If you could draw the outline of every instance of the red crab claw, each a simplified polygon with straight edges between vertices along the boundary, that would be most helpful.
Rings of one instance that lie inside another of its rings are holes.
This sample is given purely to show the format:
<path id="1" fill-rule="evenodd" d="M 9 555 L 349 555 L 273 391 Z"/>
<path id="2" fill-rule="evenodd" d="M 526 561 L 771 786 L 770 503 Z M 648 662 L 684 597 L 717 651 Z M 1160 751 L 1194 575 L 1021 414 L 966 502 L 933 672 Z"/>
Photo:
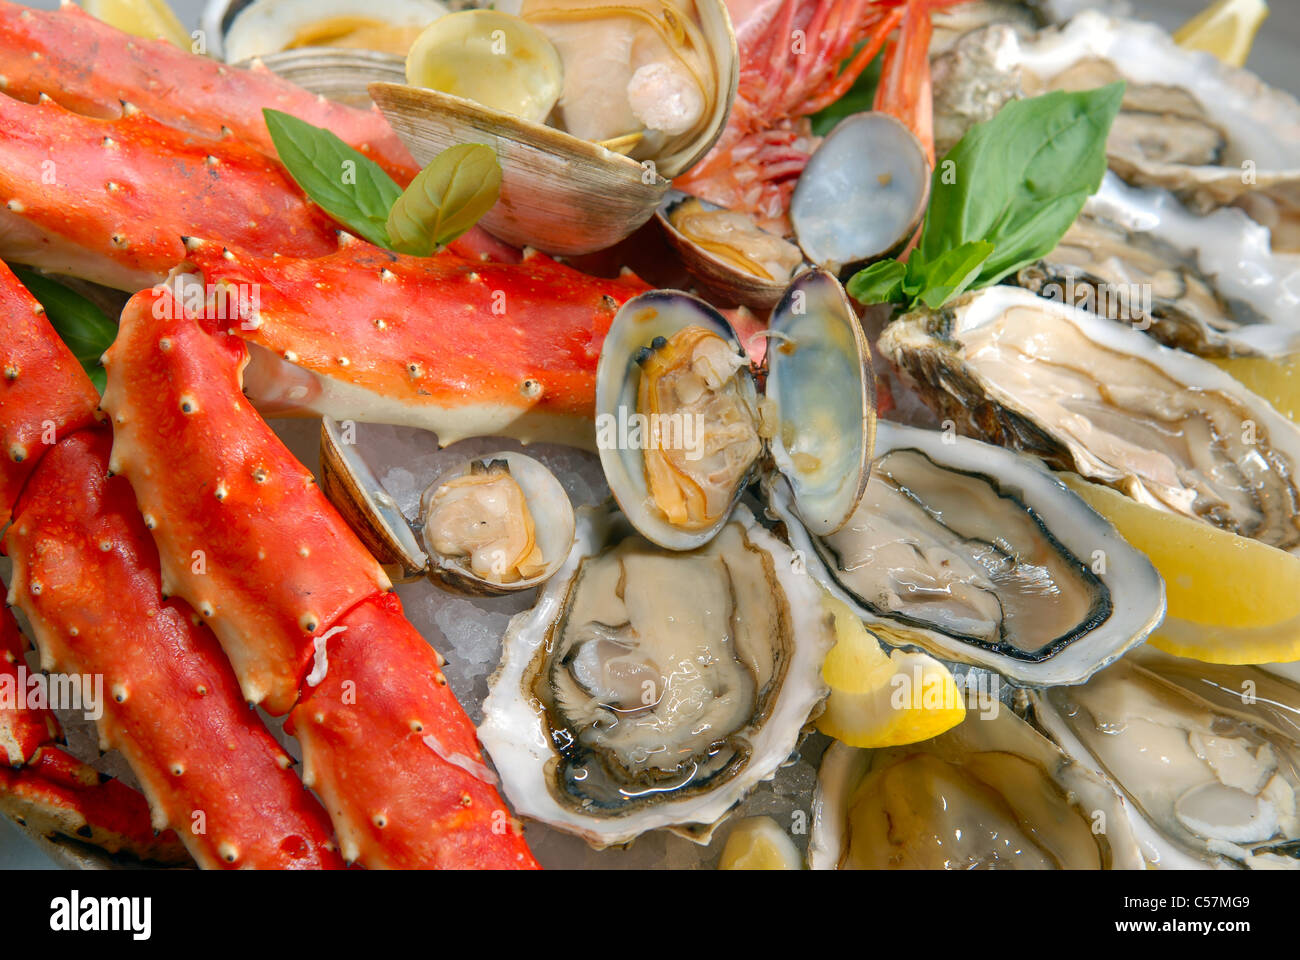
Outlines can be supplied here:
<path id="1" fill-rule="evenodd" d="M 126 479 L 108 477 L 109 433 L 94 417 L 99 395 L 34 301 L 8 270 L 0 265 L 0 360 L 19 375 L 0 384 L 0 436 L 24 438 L 27 424 L 49 420 L 49 443 L 30 444 L 21 474 L 5 472 L 6 490 L 22 489 L 4 502 L 6 517 L 14 510 L 2 544 L 13 560 L 12 600 L 28 615 L 45 668 L 100 679 L 109 696 L 99 697 L 101 743 L 122 750 L 153 805 L 153 825 L 176 827 L 196 860 L 204 866 L 300 867 L 340 866 L 327 816 L 289 768 L 291 762 L 247 704 L 215 639 L 183 601 L 162 598 L 157 550 L 144 527 Z M 29 767 L 7 776 L 0 788 L 12 801 L 7 808 L 30 821 L 82 837 L 100 828 L 118 800 L 126 804 L 114 828 L 100 838 L 109 849 L 133 822 L 152 845 L 154 833 L 144 798 L 120 785 L 101 787 L 95 774 L 53 755 L 57 729 L 49 712 L 0 710 L 0 745 L 8 763 L 27 763 Z M 0 673 L 17 673 L 24 647 L 8 620 L 1 630 Z M 141 816 L 131 821 L 130 802 Z"/>
<path id="2" fill-rule="evenodd" d="M 601 343 L 619 306 L 648 287 L 633 275 L 611 280 L 592 277 L 531 251 L 519 265 L 470 261 L 447 251 L 431 258 L 402 256 L 375 247 L 345 234 L 337 252 L 318 259 L 256 257 L 224 250 L 209 242 L 189 243 L 189 259 L 210 289 L 225 290 L 225 310 L 213 313 L 231 333 L 258 346 L 245 386 L 264 414 L 306 413 L 417 426 L 434 431 L 442 444 L 473 435 L 502 435 L 591 447 L 594 443 L 595 372 Z"/>
<path id="3" fill-rule="evenodd" d="M 0 322 L 6 335 L 0 341 L 0 443 L 4 444 L 0 462 L 0 530 L 8 523 L 14 503 L 44 450 L 69 433 L 94 423 L 99 396 L 77 361 L 52 332 L 41 307 L 5 264 L 0 263 Z"/>
<path id="4" fill-rule="evenodd" d="M 379 163 L 400 183 L 406 185 L 420 169 L 378 111 L 355 109 L 320 98 L 277 76 L 259 64 L 248 70 L 228 66 L 161 40 L 140 39 L 117 30 L 66 2 L 55 12 L 35 10 L 0 0 L 0 76 L 4 77 L 3 89 L 9 96 L 33 102 L 44 92 L 76 112 L 102 117 L 115 117 L 120 100 L 130 101 L 150 116 L 171 126 L 214 140 L 226 132 L 266 155 L 277 157 L 261 112 L 264 106 L 277 109 L 329 130 Z"/>
<path id="5" fill-rule="evenodd" d="M 291 769 L 291 761 L 246 702 L 215 638 L 182 600 L 162 600 L 156 548 L 145 529 L 126 479 L 108 476 L 109 431 L 95 428 L 74 434 L 47 453 L 32 478 L 3 544 L 14 560 L 11 599 L 31 621 L 46 670 L 103 678 L 101 747 L 118 749 L 133 768 L 151 805 L 156 827 L 176 826 L 196 861 L 203 867 L 316 868 L 342 866 L 331 844 L 332 829 L 324 812 Z"/>
<path id="6" fill-rule="evenodd" d="M 259 252 L 319 256 L 335 249 L 337 242 L 333 223 L 304 197 L 276 162 L 234 140 L 203 140 L 170 128 L 127 106 L 113 119 L 89 118 L 70 112 L 49 99 L 32 105 L 5 96 L 0 99 L 0 258 L 80 277 L 133 292 L 160 280 L 185 256 L 181 237 L 200 225 L 233 247 Z"/>
<path id="7" fill-rule="evenodd" d="M 103 402 L 115 425 L 114 470 L 129 478 L 154 533 L 171 586 L 214 624 L 247 693 L 266 693 L 268 709 L 286 712 L 299 693 L 287 684 L 292 677 L 304 683 L 301 703 L 290 719 L 301 739 L 305 770 L 325 798 L 346 856 L 371 867 L 536 867 L 493 786 L 487 784 L 472 725 L 438 673 L 438 656 L 401 615 L 379 567 L 241 393 L 241 371 L 247 355 L 243 341 L 184 316 L 165 288 L 133 296 L 122 315 L 119 334 L 107 357 L 109 386 Z M 206 574 L 191 572 L 195 550 L 205 556 Z"/>
<path id="8" fill-rule="evenodd" d="M 0 605 L 0 811 L 47 836 L 57 834 L 94 844 L 112 853 L 125 852 L 142 859 L 165 863 L 182 863 L 188 858 L 173 830 L 155 835 L 146 798 L 120 782 L 102 775 L 57 747 L 63 733 L 52 711 L 45 706 L 29 707 L 26 703 L 28 686 L 20 671 L 25 670 L 24 656 L 27 645 L 9 609 Z"/>

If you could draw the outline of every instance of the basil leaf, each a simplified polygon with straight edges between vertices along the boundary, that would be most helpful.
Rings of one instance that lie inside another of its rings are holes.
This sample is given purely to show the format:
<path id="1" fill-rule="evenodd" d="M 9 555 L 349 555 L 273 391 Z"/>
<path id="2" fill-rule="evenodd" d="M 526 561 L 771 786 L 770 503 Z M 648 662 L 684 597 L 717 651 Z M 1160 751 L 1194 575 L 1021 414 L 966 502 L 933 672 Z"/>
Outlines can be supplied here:
<path id="1" fill-rule="evenodd" d="M 445 149 L 420 173 L 392 205 L 386 219 L 386 231 L 394 250 L 419 256 L 429 256 L 470 229 L 498 200 L 502 179 L 502 171 L 494 148 L 481 144 L 462 144 Z"/>
<path id="2" fill-rule="evenodd" d="M 352 231 L 375 245 L 389 247 L 389 239 L 385 228 L 390 208 L 402 192 L 401 187 L 377 164 L 330 132 L 285 113 L 264 107 L 265 121 L 281 162 L 304 193 L 331 216 Z"/>
<path id="3" fill-rule="evenodd" d="M 848 294 L 863 304 L 870 304 L 901 301 L 904 296 L 903 283 L 908 271 L 905 265 L 894 259 L 882 259 L 855 273 L 850 279 L 846 287 Z"/>
<path id="4" fill-rule="evenodd" d="M 949 300 L 963 293 L 976 279 L 985 263 L 994 252 L 994 245 L 986 241 L 971 241 L 945 252 L 932 262 L 924 263 L 918 270 L 924 277 L 924 282 L 907 291 L 931 309 L 937 309 Z"/>
<path id="5" fill-rule="evenodd" d="M 116 337 L 117 327 L 94 303 L 61 284 L 44 276 L 23 268 L 13 268 L 14 274 L 44 308 L 46 316 L 56 332 L 72 352 L 101 394 L 106 386 L 106 372 L 100 364 L 101 357 Z"/>
<path id="6" fill-rule="evenodd" d="M 996 248 L 981 269 L 975 285 L 989 285 L 1050 253 L 1079 214 L 1087 198 L 1098 189 L 1107 166 L 1105 148 L 1108 132 L 1119 110 L 1126 85 L 1122 81 L 1093 91 L 1055 92 L 1006 104 L 992 119 L 971 128 L 939 165 L 932 180 L 931 198 L 918 251 L 925 262 L 934 262 L 941 254 L 970 241 L 985 240 Z"/>

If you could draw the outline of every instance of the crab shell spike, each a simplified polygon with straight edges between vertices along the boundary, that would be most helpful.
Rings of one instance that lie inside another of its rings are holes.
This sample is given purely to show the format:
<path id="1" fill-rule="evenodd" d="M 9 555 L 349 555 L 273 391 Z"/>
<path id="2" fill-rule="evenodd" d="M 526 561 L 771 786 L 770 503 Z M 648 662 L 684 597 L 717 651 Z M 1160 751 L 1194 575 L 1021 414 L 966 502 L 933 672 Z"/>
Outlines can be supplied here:
<path id="1" fill-rule="evenodd" d="M 129 36 L 69 4 L 51 13 L 0 0 L 0 70 L 8 96 L 30 101 L 47 89 L 66 107 L 91 116 L 116 116 L 119 98 L 126 96 L 144 113 L 168 125 L 212 139 L 231 135 L 269 157 L 278 156 L 261 112 L 264 107 L 274 108 L 331 131 L 378 163 L 403 186 L 420 170 L 378 111 L 357 109 L 322 99 L 266 70 L 242 70 L 180 49 L 168 42 Z"/>
<path id="2" fill-rule="evenodd" d="M 205 141 L 166 126 L 139 112 L 110 119 L 86 118 L 55 105 L 36 106 L 8 97 L 0 97 L 0 196 L 9 204 L 0 211 L 0 257 L 130 291 L 153 285 L 186 256 L 180 236 L 195 233 L 196 224 L 229 246 L 267 254 L 280 250 L 318 257 L 337 248 L 332 222 L 304 196 L 278 163 L 237 141 Z M 206 161 L 210 155 L 220 160 L 215 166 Z"/>
<path id="3" fill-rule="evenodd" d="M 442 677 L 439 657 L 404 617 L 396 595 L 386 594 L 368 599 L 337 621 L 341 629 L 328 639 L 328 668 L 322 682 L 307 691 L 285 726 L 302 745 L 304 767 L 333 817 L 344 858 L 374 868 L 536 868 L 536 863 L 495 788 L 472 725 Z"/>
<path id="4" fill-rule="evenodd" d="M 209 622 L 234 666 L 246 699 L 279 716 L 292 708 L 314 655 L 313 635 L 324 631 L 345 611 L 373 593 L 390 588 L 389 579 L 317 487 L 312 477 L 244 400 L 240 388 L 248 351 L 239 339 L 217 332 L 210 336 L 195 320 L 184 316 L 166 288 L 139 292 L 125 307 L 110 357 L 108 384 L 102 403 L 116 424 L 112 461 L 131 483 L 161 553 L 163 578 Z M 213 496 L 220 484 L 226 496 Z M 172 348 L 159 349 L 164 337 Z M 312 559 L 302 563 L 304 548 Z"/>
<path id="5" fill-rule="evenodd" d="M 50 446 L 51 438 L 58 439 L 94 422 L 99 400 L 98 392 L 77 361 L 55 333 L 39 304 L 6 265 L 0 262 L 0 530 L 5 526 L 24 484 Z"/>
<path id="6" fill-rule="evenodd" d="M 33 476 L 3 545 L 12 558 L 15 592 L 44 655 L 65 672 L 104 678 L 100 744 L 120 750 L 131 766 L 152 806 L 156 827 L 174 827 L 200 866 L 308 869 L 343 866 L 331 845 L 332 829 L 324 811 L 288 767 L 287 756 L 245 702 L 230 666 L 208 628 L 190 623 L 190 609 L 182 600 L 161 601 L 157 551 L 141 521 L 127 480 L 105 475 L 111 438 L 105 428 L 81 431 L 50 450 Z M 196 812 L 203 814 L 204 830 L 194 830 Z M 27 588 L 36 579 L 44 585 L 38 595 Z M 239 851 L 233 863 L 227 855 L 231 847 Z"/>
<path id="7" fill-rule="evenodd" d="M 29 762 L 40 746 L 61 739 L 62 732 L 57 720 L 50 710 L 42 708 L 29 708 L 20 704 L 0 708 L 0 767 L 19 767 Z M 19 668 L 25 666 L 25 653 L 27 645 L 8 606 L 0 606 L 0 686 L 9 686 L 14 690 L 24 690 L 24 684 L 20 681 Z"/>
<path id="8" fill-rule="evenodd" d="M 47 745 L 41 748 L 28 766 L 16 769 L 0 768 L 0 810 L 30 830 L 46 837 L 60 835 L 101 848 L 111 854 L 126 853 L 137 858 L 166 865 L 182 865 L 190 860 L 174 831 L 154 832 L 146 798 L 117 779 L 103 777 L 99 772 L 59 748 Z"/>
<path id="9" fill-rule="evenodd" d="M 592 277 L 540 255 L 516 265 L 469 260 L 447 251 L 431 258 L 402 256 L 359 241 L 318 259 L 247 257 L 226 261 L 212 243 L 188 254 L 207 284 L 227 283 L 259 291 L 258 324 L 231 323 L 229 332 L 258 345 L 247 379 L 248 393 L 264 414 L 304 413 L 432 429 L 442 445 L 468 436 L 493 435 L 594 447 L 595 372 L 601 343 L 620 304 L 647 288 L 635 276 L 614 280 Z M 297 369 L 279 363 L 277 357 L 287 358 Z"/>

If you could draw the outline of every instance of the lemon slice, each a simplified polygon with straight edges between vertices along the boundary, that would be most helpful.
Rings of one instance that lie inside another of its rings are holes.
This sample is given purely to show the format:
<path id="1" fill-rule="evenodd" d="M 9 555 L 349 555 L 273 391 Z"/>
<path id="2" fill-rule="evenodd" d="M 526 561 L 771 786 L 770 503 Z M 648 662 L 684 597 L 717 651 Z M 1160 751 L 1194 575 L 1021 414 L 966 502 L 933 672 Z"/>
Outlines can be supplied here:
<path id="1" fill-rule="evenodd" d="M 1264 0 L 1218 0 L 1173 33 L 1175 41 L 1184 48 L 1209 52 L 1226 64 L 1236 67 L 1244 66 L 1248 58 L 1258 29 L 1270 12 Z"/>
<path id="2" fill-rule="evenodd" d="M 791 839 L 770 816 L 758 816 L 741 821 L 730 831 L 717 868 L 728 870 L 797 870 L 802 868 L 802 859 L 797 848 Z"/>
<path id="3" fill-rule="evenodd" d="M 1113 523 L 1126 540 L 1149 557 L 1165 581 L 1168 606 L 1167 618 L 1147 642 L 1170 654 L 1219 664 L 1252 664 L 1300 660 L 1300 557 L 1187 517 L 1176 515 L 1139 503 L 1115 491 L 1068 473 L 1061 478 L 1096 510 Z"/>
<path id="4" fill-rule="evenodd" d="M 468 10 L 440 17 L 423 30 L 410 49 L 406 63 L 407 80 L 412 85 L 433 89 L 535 122 L 543 122 L 557 103 L 563 86 L 563 67 L 557 50 L 540 30 L 516 16 L 489 10 Z"/>
<path id="5" fill-rule="evenodd" d="M 887 653 L 847 605 L 840 600 L 827 596 L 824 602 L 834 617 L 838 644 L 830 651 L 823 666 L 823 677 L 831 689 L 823 714 L 817 719 L 817 728 L 823 733 L 854 747 L 878 748 L 918 742 L 937 736 L 961 722 L 966 714 L 963 699 L 949 670 L 941 663 L 925 653 L 896 650 Z"/>
<path id="6" fill-rule="evenodd" d="M 191 35 L 184 28 L 165 0 L 85 0 L 83 6 L 86 12 L 108 24 L 132 35 L 153 39 L 162 38 L 188 51 L 192 44 Z"/>
<path id="7" fill-rule="evenodd" d="M 1214 358 L 1213 362 L 1231 375 L 1252 391 L 1266 399 L 1280 412 L 1300 425 L 1300 355 L 1293 355 L 1278 358 L 1256 357 L 1224 358 Z"/>

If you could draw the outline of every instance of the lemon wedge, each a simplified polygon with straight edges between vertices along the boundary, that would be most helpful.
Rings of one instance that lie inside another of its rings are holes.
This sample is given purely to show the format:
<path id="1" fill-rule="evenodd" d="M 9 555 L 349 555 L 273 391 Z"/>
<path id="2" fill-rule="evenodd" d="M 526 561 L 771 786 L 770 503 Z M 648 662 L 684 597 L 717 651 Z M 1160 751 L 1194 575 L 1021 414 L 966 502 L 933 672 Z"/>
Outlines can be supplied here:
<path id="1" fill-rule="evenodd" d="M 802 859 L 797 848 L 791 839 L 771 817 L 761 816 L 746 819 L 738 823 L 729 834 L 719 861 L 718 869 L 731 870 L 797 870 L 802 868 Z"/>
<path id="2" fill-rule="evenodd" d="M 887 653 L 846 604 L 827 595 L 824 602 L 835 621 L 837 643 L 823 663 L 823 677 L 831 689 L 823 714 L 817 719 L 817 728 L 823 733 L 854 747 L 877 748 L 915 743 L 935 737 L 963 721 L 966 707 L 952 675 L 942 663 L 925 653 L 896 650 Z"/>
<path id="3" fill-rule="evenodd" d="M 557 103 L 563 86 L 563 67 L 559 54 L 548 38 L 537 28 L 515 16 L 490 10 L 468 10 L 440 17 L 423 30 L 410 49 L 405 66 L 409 84 L 436 90 L 535 122 L 543 122 Z"/>
<path id="4" fill-rule="evenodd" d="M 1269 401 L 1277 410 L 1294 422 L 1300 424 L 1300 355 L 1293 354 L 1278 358 L 1259 357 L 1213 358 L 1213 362 L 1231 375 L 1252 391 Z"/>
<path id="5" fill-rule="evenodd" d="M 1265 0 L 1218 0 L 1173 33 L 1175 41 L 1184 48 L 1209 52 L 1226 64 L 1236 67 L 1244 66 L 1249 56 L 1258 29 L 1270 12 Z"/>
<path id="6" fill-rule="evenodd" d="M 1153 647 L 1174 655 L 1218 664 L 1251 664 L 1300 660 L 1300 558 L 1262 543 L 1224 531 L 1209 524 L 1142 504 L 1110 489 L 1068 473 L 1061 478 L 1092 507 L 1112 522 L 1125 539 L 1148 556 L 1165 580 L 1168 608 L 1166 619 L 1148 641 Z"/>
<path id="7" fill-rule="evenodd" d="M 86 12 L 108 24 L 132 35 L 153 39 L 162 38 L 188 51 L 192 44 L 191 35 L 184 28 L 165 0 L 85 0 L 83 6 Z"/>

